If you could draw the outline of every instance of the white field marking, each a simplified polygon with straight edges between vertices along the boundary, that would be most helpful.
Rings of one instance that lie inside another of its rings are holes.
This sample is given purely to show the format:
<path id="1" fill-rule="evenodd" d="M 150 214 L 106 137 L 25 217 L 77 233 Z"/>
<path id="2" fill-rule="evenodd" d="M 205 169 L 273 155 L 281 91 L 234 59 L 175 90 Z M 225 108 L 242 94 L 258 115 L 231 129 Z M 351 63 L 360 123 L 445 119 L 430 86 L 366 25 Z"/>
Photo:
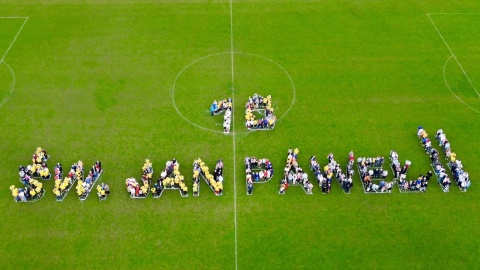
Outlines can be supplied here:
<path id="1" fill-rule="evenodd" d="M 233 126 L 232 124 L 233 151 L 234 155 L 233 156 L 233 172 L 234 204 L 234 241 L 235 245 L 234 249 L 235 253 L 235 270 L 239 269 L 238 268 L 238 244 L 237 238 L 238 240 L 237 233 L 237 204 L 236 200 L 237 195 L 236 190 L 236 140 L 234 126 L 235 128 L 234 113 L 235 115 L 234 108 L 235 108 L 234 103 L 235 90 L 234 85 L 235 81 L 234 80 L 234 50 L 233 27 L 233 4 L 232 0 L 230 0 L 230 25 L 231 39 L 230 37 L 231 43 L 231 52 L 230 50 L 231 58 L 231 65 L 232 101 L 232 120 Z"/>
<path id="2" fill-rule="evenodd" d="M 480 15 L 480 13 L 427 13 L 427 17 L 429 15 Z"/>
<path id="3" fill-rule="evenodd" d="M 291 76 L 285 68 L 281 65 L 275 61 L 269 58 L 259 55 L 251 53 L 237 52 L 234 53 L 238 54 L 242 54 L 257 57 L 261 58 L 275 64 L 281 69 L 283 70 L 290 81 L 292 86 L 293 94 L 293 99 L 291 104 L 290 105 L 290 106 L 284 114 L 277 119 L 277 123 L 279 121 L 290 111 L 294 104 L 296 100 L 296 89 L 295 85 Z"/>
<path id="4" fill-rule="evenodd" d="M 232 0 L 230 0 L 230 27 L 231 33 L 230 38 L 231 52 L 230 50 L 231 58 L 231 69 L 232 87 L 232 93 L 234 90 L 234 50 L 234 46 L 233 27 L 233 5 Z M 232 103 L 233 105 L 233 102 Z M 233 119 L 233 116 L 232 117 Z"/>
<path id="5" fill-rule="evenodd" d="M 5 64 L 9 69 L 12 75 L 13 79 L 13 80 L 9 94 L 0 102 L 0 107 L 1 109 L 4 104 L 9 98 L 13 93 L 14 92 L 14 88 L 16 81 L 15 73 L 14 72 L 12 68 L 4 61 L 0 63 L 1 64 Z"/>
<path id="6" fill-rule="evenodd" d="M 461 102 L 466 106 L 472 110 L 478 113 L 480 113 L 480 111 L 477 110 L 473 108 L 462 100 L 461 98 L 454 93 L 448 83 L 446 76 L 446 67 L 448 63 L 453 56 L 452 54 L 446 61 L 443 70 L 443 75 L 445 83 L 447 87 L 454 96 Z"/>
<path id="7" fill-rule="evenodd" d="M 220 134 L 224 134 L 224 132 L 217 130 L 204 127 L 195 123 L 191 121 L 182 114 L 178 108 L 175 102 L 175 90 L 178 79 L 188 68 L 197 63 L 205 59 L 216 56 L 220 55 L 231 54 L 231 52 L 219 52 L 221 53 L 216 53 L 204 56 L 193 61 L 184 67 L 177 75 L 172 86 L 171 93 L 172 101 L 175 109 L 178 114 L 186 121 L 192 125 L 203 130 L 209 131 Z M 296 89 L 295 85 L 291 76 L 286 69 L 277 62 L 269 58 L 259 55 L 251 53 L 235 52 L 234 50 L 233 54 L 244 55 L 252 56 L 261 58 L 278 66 L 282 70 L 283 70 L 290 81 L 292 86 L 293 94 L 293 99 L 290 106 L 284 114 L 277 119 L 277 122 L 289 113 L 295 102 L 296 98 Z M 234 132 L 237 134 L 250 133 L 254 131 L 246 131 Z M 231 134 L 235 134 L 232 131 Z"/>
<path id="8" fill-rule="evenodd" d="M 223 52 L 219 53 L 216 53 L 204 56 L 193 61 L 184 67 L 177 75 L 174 81 L 171 92 L 172 100 L 175 109 L 180 116 L 186 121 L 196 127 L 207 131 L 211 131 L 211 132 L 223 134 L 225 132 L 206 128 L 204 127 L 194 123 L 188 119 L 181 113 L 176 105 L 175 100 L 175 89 L 178 78 L 182 75 L 184 71 L 194 64 L 207 58 L 214 56 L 232 53 L 230 52 Z"/>
<path id="9" fill-rule="evenodd" d="M 478 97 L 480 98 L 480 94 L 477 90 L 475 86 L 474 86 L 466 72 L 461 64 L 446 41 L 443 36 L 434 22 L 431 18 L 429 14 L 427 14 L 427 16 L 436 30 L 439 35 L 450 52 L 452 56 L 456 61 L 458 65 L 459 66 L 469 82 L 475 91 Z"/>
<path id="10" fill-rule="evenodd" d="M 21 18 L 25 19 L 22 25 L 15 36 L 13 40 L 10 44 L 7 50 L 0 60 L 0 63 L 2 63 L 8 53 L 19 35 L 25 25 L 28 20 L 28 17 L 1 17 L 4 18 L 16 19 Z"/>

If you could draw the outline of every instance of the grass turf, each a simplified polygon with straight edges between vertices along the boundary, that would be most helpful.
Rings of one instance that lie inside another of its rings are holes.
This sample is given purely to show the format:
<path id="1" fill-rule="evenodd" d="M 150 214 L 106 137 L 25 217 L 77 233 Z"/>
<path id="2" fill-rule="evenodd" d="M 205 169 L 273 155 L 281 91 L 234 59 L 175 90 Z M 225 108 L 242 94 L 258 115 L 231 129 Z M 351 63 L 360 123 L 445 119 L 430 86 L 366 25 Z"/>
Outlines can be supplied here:
<path id="1" fill-rule="evenodd" d="M 445 64 L 451 54 L 425 14 L 431 12 L 478 12 L 479 4 L 435 1 L 343 1 L 300 2 L 294 1 L 234 1 L 233 6 L 234 50 L 245 54 L 235 54 L 235 132 L 243 132 L 243 104 L 252 93 L 272 94 L 279 116 L 288 110 L 294 94 L 289 81 L 278 65 L 247 53 L 259 55 L 279 63 L 292 77 L 296 89 L 294 106 L 271 132 L 236 133 L 235 138 L 199 129 L 180 117 L 173 106 L 171 89 L 176 77 L 175 103 L 179 111 L 192 122 L 203 127 L 220 131 L 221 116 L 209 117 L 207 111 L 212 99 L 232 97 L 231 64 L 229 54 L 216 55 L 196 63 L 179 75 L 183 68 L 201 57 L 230 51 L 230 7 L 228 1 L 114 1 L 51 1 L 5 1 L 0 16 L 29 16 L 28 21 L 5 60 L 15 72 L 15 91 L 0 109 L 0 150 L 3 156 L 0 204 L 4 217 L 0 222 L 0 267 L 9 268 L 20 265 L 25 268 L 99 268 L 107 265 L 113 268 L 235 268 L 234 202 L 236 198 L 238 268 L 282 269 L 331 267 L 342 268 L 475 268 L 480 262 L 474 255 L 479 245 L 478 169 L 475 165 L 479 158 L 479 114 L 456 99 L 445 85 L 445 78 L 454 92 L 469 106 L 480 111 L 480 100 L 454 59 Z M 316 155 L 323 165 L 329 151 L 343 164 L 352 148 L 357 156 L 387 155 L 391 149 L 397 150 L 401 159 L 411 159 L 410 177 L 429 171 L 429 162 L 414 134 L 417 125 L 423 125 L 431 135 L 442 127 L 474 181 L 468 193 L 461 193 L 454 185 L 447 195 L 432 180 L 425 194 L 364 195 L 357 175 L 352 193 L 346 196 L 334 182 L 331 194 L 325 197 L 316 186 L 310 197 L 299 188 L 290 188 L 284 197 L 276 194 L 288 147 L 299 147 L 301 165 L 307 169 L 310 155 Z M 51 182 L 46 182 L 47 196 L 33 204 L 14 203 L 7 188 L 12 184 L 18 185 L 17 166 L 28 163 L 35 147 L 41 145 L 52 155 L 50 166 L 59 161 L 66 167 L 81 158 L 88 167 L 97 159 L 103 161 L 105 172 L 101 179 L 111 185 L 112 195 L 104 202 L 98 202 L 93 195 L 81 204 L 72 191 L 61 204 L 54 201 Z M 156 177 L 167 159 L 176 158 L 181 162 L 181 171 L 191 184 L 191 164 L 198 155 L 212 167 L 218 157 L 225 160 L 225 191 L 223 197 L 215 197 L 202 182 L 201 197 L 181 198 L 177 191 L 166 191 L 160 199 L 131 200 L 125 192 L 124 179 L 131 176 L 139 178 L 144 158 L 153 160 Z M 478 15 L 430 15 L 474 84 L 478 85 Z M 269 184 L 255 185 L 254 196 L 245 195 L 243 158 L 248 155 L 271 158 L 277 173 Z M 0 48 L 7 48 L 22 22 L 0 19 L 1 31 Z M 8 96 L 13 77 L 3 63 L 0 67 L 0 98 Z M 233 185 L 234 174 L 236 178 L 236 197 Z"/>

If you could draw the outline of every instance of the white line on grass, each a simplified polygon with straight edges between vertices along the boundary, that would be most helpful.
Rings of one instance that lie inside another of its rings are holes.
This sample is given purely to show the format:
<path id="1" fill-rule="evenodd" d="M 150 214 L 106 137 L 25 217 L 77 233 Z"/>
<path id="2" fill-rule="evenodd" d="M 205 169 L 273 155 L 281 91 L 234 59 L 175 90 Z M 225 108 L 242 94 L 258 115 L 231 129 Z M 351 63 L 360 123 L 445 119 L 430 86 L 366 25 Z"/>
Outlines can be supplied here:
<path id="1" fill-rule="evenodd" d="M 234 127 L 235 125 L 234 116 L 235 112 L 233 110 L 232 115 L 232 120 L 233 126 L 232 124 L 233 151 L 234 155 L 233 156 L 233 170 L 234 174 L 233 175 L 234 179 L 233 183 L 234 191 L 234 229 L 235 251 L 235 269 L 238 270 L 238 257 L 237 234 L 237 216 L 236 193 L 236 139 Z M 232 0 L 230 0 L 230 27 L 231 33 L 230 37 L 231 53 L 231 69 L 232 91 L 232 106 L 234 109 L 234 98 L 235 94 L 234 83 L 234 50 L 233 27 L 233 4 Z"/>
<path id="2" fill-rule="evenodd" d="M 459 66 L 466 77 L 470 84 L 473 88 L 479 98 L 480 98 L 480 94 L 477 90 L 475 86 L 474 86 L 466 72 L 461 64 L 446 41 L 436 25 L 428 13 L 427 16 L 436 30 L 439 35 L 450 52 L 452 56 L 456 61 L 458 65 Z"/>
<path id="3" fill-rule="evenodd" d="M 4 61 L 2 62 L 0 62 L 0 64 L 5 64 L 9 69 L 12 75 L 13 79 L 12 85 L 9 93 L 0 103 L 0 109 L 4 104 L 9 98 L 12 94 L 13 94 L 16 81 L 16 77 L 14 72 L 12 68 Z"/>
<path id="4" fill-rule="evenodd" d="M 197 124 L 191 121 L 181 113 L 175 102 L 175 95 L 176 85 L 178 80 L 185 70 L 186 70 L 193 65 L 207 58 L 221 55 L 232 54 L 230 50 L 226 52 L 215 53 L 201 57 L 193 61 L 184 67 L 176 76 L 171 89 L 171 96 L 173 105 L 177 113 L 186 121 L 194 126 L 204 130 L 209 131 L 216 133 L 222 134 L 225 132 L 218 130 L 210 129 Z M 293 106 L 296 100 L 296 89 L 295 85 L 291 76 L 285 68 L 277 62 L 267 57 L 251 53 L 237 52 L 234 51 L 233 54 L 244 55 L 256 57 L 261 58 L 278 66 L 283 71 L 290 81 L 293 93 L 293 98 L 291 103 L 289 107 L 285 113 L 278 118 L 277 122 L 287 115 Z M 240 131 L 234 132 L 237 134 L 254 132 L 249 130 L 244 132 Z"/>
<path id="5" fill-rule="evenodd" d="M 453 56 L 453 55 L 449 57 L 445 63 L 443 70 L 443 75 L 445 83 L 447 87 L 454 96 L 461 102 L 466 106 L 474 111 L 478 113 L 480 113 L 480 111 L 477 110 L 473 108 L 466 103 L 459 97 L 454 93 L 448 83 L 446 76 L 446 68 L 448 63 L 451 59 Z"/>
<path id="6" fill-rule="evenodd" d="M 6 56 L 16 40 L 22 30 L 24 26 L 28 20 L 28 17 L 1 17 L 3 18 L 7 18 L 14 19 L 23 18 L 25 19 L 21 27 L 18 31 L 13 40 L 10 44 L 7 50 L 3 56 L 0 60 L 0 63 L 2 63 Z"/>
<path id="7" fill-rule="evenodd" d="M 259 55 L 251 53 L 237 52 L 234 53 L 248 55 L 261 58 L 275 64 L 281 69 L 284 71 L 291 83 L 293 92 L 293 98 L 289 108 L 287 110 L 283 115 L 278 118 L 276 122 L 278 123 L 285 115 L 287 115 L 293 106 L 296 100 L 296 89 L 295 85 L 291 76 L 285 68 L 277 62 L 269 58 Z"/>
<path id="8" fill-rule="evenodd" d="M 427 13 L 427 15 L 480 15 L 480 13 Z"/>

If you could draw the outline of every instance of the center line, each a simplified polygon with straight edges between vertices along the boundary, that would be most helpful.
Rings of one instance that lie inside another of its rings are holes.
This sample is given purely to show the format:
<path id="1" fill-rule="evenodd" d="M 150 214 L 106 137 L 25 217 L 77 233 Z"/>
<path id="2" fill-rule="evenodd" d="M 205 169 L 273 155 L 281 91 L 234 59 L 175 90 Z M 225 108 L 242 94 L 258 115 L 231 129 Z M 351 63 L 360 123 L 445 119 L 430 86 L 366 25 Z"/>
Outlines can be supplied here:
<path id="1" fill-rule="evenodd" d="M 236 137 L 234 128 L 235 124 L 234 117 L 235 113 L 232 109 L 232 121 L 233 155 L 233 170 L 234 174 L 233 175 L 234 179 L 233 183 L 234 187 L 234 229 L 235 251 L 235 269 L 238 270 L 238 258 L 237 235 L 237 214 L 236 191 Z M 231 79 L 232 101 L 232 108 L 234 108 L 234 99 L 235 95 L 234 80 L 234 54 L 233 31 L 233 4 L 232 0 L 230 0 L 230 27 L 231 33 L 230 37 L 231 55 Z"/>

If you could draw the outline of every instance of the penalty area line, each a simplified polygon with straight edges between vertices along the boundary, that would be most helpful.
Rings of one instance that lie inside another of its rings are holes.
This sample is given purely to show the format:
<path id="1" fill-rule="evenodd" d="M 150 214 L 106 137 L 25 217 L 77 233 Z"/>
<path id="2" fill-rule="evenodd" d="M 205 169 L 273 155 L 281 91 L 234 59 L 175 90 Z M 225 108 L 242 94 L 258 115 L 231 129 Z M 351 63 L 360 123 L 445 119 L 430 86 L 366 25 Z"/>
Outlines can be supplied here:
<path id="1" fill-rule="evenodd" d="M 10 50 L 18 37 L 20 33 L 24 27 L 27 21 L 28 21 L 28 17 L 0 17 L 0 19 L 18 19 L 22 18 L 25 19 L 22 25 L 16 34 L 13 40 L 10 44 L 6 51 L 0 60 L 0 63 L 2 63 Z"/>
<path id="2" fill-rule="evenodd" d="M 433 20 L 430 15 L 431 14 L 426 14 L 426 15 L 443 41 L 449 51 L 450 51 L 451 55 L 455 60 L 470 84 L 476 93 L 479 98 L 480 98 L 480 94 L 477 90 L 475 86 L 473 84 L 470 78 L 456 56 L 453 51 L 448 44 L 438 28 Z"/>

